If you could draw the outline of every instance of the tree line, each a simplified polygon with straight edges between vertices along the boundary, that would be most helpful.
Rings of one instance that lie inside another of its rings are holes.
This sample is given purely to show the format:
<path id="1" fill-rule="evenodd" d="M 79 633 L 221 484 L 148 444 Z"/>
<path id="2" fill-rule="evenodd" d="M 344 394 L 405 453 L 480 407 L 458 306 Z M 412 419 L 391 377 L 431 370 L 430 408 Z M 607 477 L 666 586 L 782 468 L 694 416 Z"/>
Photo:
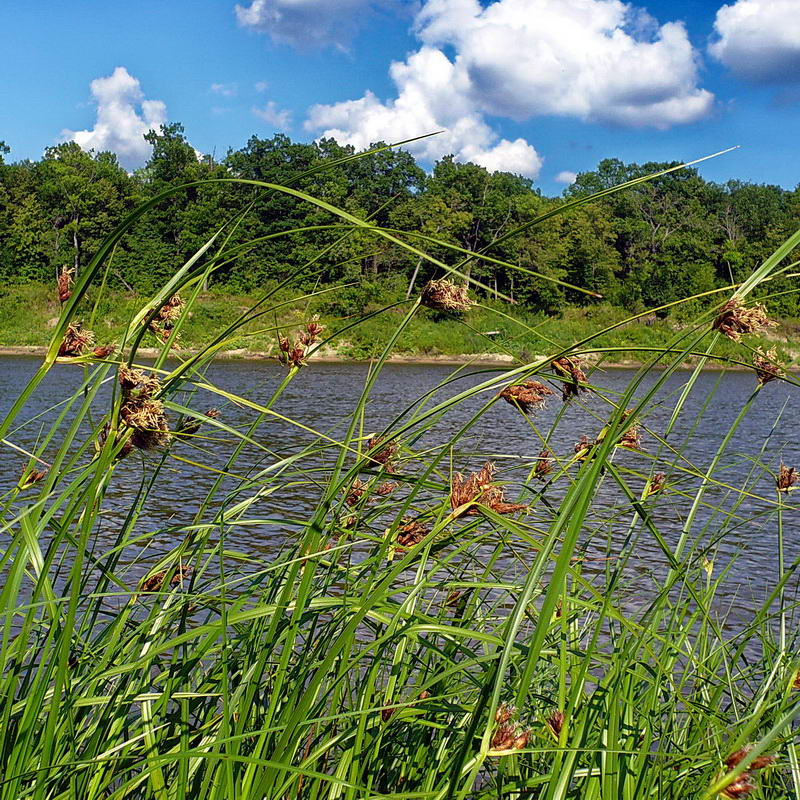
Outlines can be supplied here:
<path id="1" fill-rule="evenodd" d="M 211 178 L 239 178 L 287 185 L 389 229 L 448 264 L 462 257 L 436 241 L 490 255 L 495 261 L 474 258 L 464 266 L 486 294 L 499 293 L 535 309 L 556 313 L 566 304 L 588 304 L 598 300 L 542 278 L 536 272 L 597 292 L 607 301 L 634 311 L 659 306 L 741 280 L 800 225 L 800 190 L 730 180 L 723 184 L 705 181 L 693 167 L 680 170 L 573 209 L 506 239 L 504 235 L 569 201 L 672 166 L 664 163 L 626 164 L 616 158 L 601 161 L 596 170 L 581 173 L 561 197 L 546 197 L 525 178 L 444 157 L 427 173 L 406 150 L 378 149 L 356 159 L 352 148 L 327 139 L 311 143 L 294 142 L 286 136 L 254 137 L 219 160 L 197 154 L 177 122 L 145 135 L 153 154 L 143 168 L 127 174 L 112 152 L 86 153 L 73 141 L 49 147 L 39 161 L 10 161 L 9 149 L 0 141 L 0 282 L 52 281 L 65 268 L 80 272 L 105 236 L 135 207 L 171 187 Z M 282 193 L 230 182 L 189 188 L 163 200 L 145 215 L 118 248 L 111 263 L 108 279 L 122 289 L 145 292 L 161 284 L 227 220 L 232 245 L 260 240 L 242 248 L 214 275 L 215 286 L 233 292 L 253 292 L 298 270 L 305 289 L 335 282 L 348 284 L 335 298 L 344 314 L 365 306 L 378 293 L 409 294 L 438 272 L 429 262 L 366 231 L 344 235 L 331 213 Z M 800 317 L 800 308 L 791 269 L 766 287 L 774 313 Z"/>

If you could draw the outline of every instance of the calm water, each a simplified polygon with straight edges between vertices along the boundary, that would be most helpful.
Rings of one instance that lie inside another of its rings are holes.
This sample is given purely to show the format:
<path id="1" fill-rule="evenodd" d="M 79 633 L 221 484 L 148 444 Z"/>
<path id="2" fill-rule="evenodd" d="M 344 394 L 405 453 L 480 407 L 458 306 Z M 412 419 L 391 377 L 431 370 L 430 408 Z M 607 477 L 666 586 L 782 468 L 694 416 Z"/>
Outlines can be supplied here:
<path id="1" fill-rule="evenodd" d="M 774 500 L 774 482 L 767 469 L 775 471 L 782 458 L 787 464 L 800 464 L 800 449 L 793 415 L 797 400 L 795 388 L 776 382 L 764 388 L 734 439 L 715 477 L 736 487 L 751 474 L 750 493 Z M 751 373 L 703 373 L 669 442 L 683 453 L 687 464 L 705 471 L 723 437 L 755 386 Z M 736 523 L 713 554 L 720 566 L 736 556 L 737 567 L 724 600 L 732 604 L 735 614 L 746 615 L 748 606 L 772 587 L 776 570 L 775 518 L 765 514 L 770 505 L 755 495 L 736 507 Z M 335 439 L 344 430 L 369 370 L 366 364 L 314 364 L 296 377 L 275 407 L 277 411 Z M 541 445 L 522 416 L 507 404 L 495 404 L 459 443 L 452 456 L 455 469 L 466 470 L 480 464 L 485 456 L 495 457 L 510 500 L 525 498 L 525 488 L 520 485 Z M 236 529 L 228 535 L 228 545 L 262 559 L 271 557 L 297 530 L 319 497 L 326 466 L 336 455 L 332 446 L 302 460 L 293 490 L 264 497 L 247 514 L 272 520 L 266 527 Z M 199 500 L 214 481 L 215 474 L 171 458 L 155 485 L 144 516 L 137 522 L 142 534 L 157 531 L 143 552 L 137 552 L 133 573 L 143 572 L 182 536 L 180 527 L 191 523 Z M 435 365 L 388 365 L 380 375 L 366 409 L 365 430 L 378 432 L 409 404 L 446 381 L 455 368 Z M 82 368 L 57 365 L 36 393 L 8 438 L 19 447 L 34 447 L 55 415 L 54 405 L 74 393 L 83 378 Z M 544 434 L 561 413 L 552 442 L 557 455 L 569 458 L 580 435 L 596 436 L 610 408 L 597 397 L 563 408 L 557 396 L 535 419 Z M 221 389 L 262 403 L 268 400 L 284 373 L 275 363 L 229 361 L 211 366 L 206 379 Z M 249 450 L 237 468 L 239 473 L 262 468 L 291 455 L 314 441 L 313 434 L 277 419 L 262 426 L 257 437 L 267 451 Z M 136 456 L 122 462 L 115 473 L 103 521 L 94 544 L 99 553 L 111 543 L 143 477 L 142 461 Z M 607 537 L 621 536 L 631 516 L 628 510 L 614 523 L 621 497 L 607 479 L 597 496 L 587 530 L 603 551 Z M 673 545 L 689 506 L 696 481 L 673 472 L 675 490 L 661 499 L 657 513 L 658 523 Z M 443 444 L 494 394 L 494 389 L 457 406 L 412 445 L 415 451 Z M 33 374 L 40 359 L 25 357 L 0 357 L 0 413 L 2 417 Z M 649 535 L 642 535 L 628 585 L 646 595 L 665 559 Z M 688 371 L 673 375 L 642 422 L 656 434 L 662 435 Z M 253 413 L 212 394 L 199 391 L 185 402 L 198 410 L 219 406 L 225 424 L 243 429 Z M 181 442 L 172 451 L 184 458 L 220 468 L 232 448 L 231 440 L 204 443 L 202 453 Z M 610 396 L 623 390 L 635 373 L 630 370 L 595 371 L 592 381 Z M 435 392 L 436 402 L 496 374 L 473 368 Z M 695 526 L 702 546 L 712 547 L 722 520 L 704 510 Z M 4 446 L 0 489 L 7 489 L 17 478 L 24 459 Z M 635 453 L 618 451 L 617 464 L 647 473 L 653 461 Z M 739 498 L 736 493 L 720 488 L 709 493 L 708 500 L 731 509 Z M 788 524 L 787 562 L 800 555 L 794 524 Z M 651 456 L 660 453 L 657 440 L 644 433 L 642 442 Z M 106 407 L 111 384 L 95 404 L 100 415 Z M 700 422 L 693 431 L 701 409 L 707 404 Z M 449 469 L 450 455 L 441 466 Z"/>

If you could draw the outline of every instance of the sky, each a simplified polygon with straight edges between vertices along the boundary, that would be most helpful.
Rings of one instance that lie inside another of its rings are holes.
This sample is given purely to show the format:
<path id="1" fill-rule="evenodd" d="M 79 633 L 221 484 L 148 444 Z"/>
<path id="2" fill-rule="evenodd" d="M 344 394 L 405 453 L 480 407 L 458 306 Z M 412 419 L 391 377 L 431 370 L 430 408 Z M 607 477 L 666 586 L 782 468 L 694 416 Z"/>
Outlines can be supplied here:
<path id="1" fill-rule="evenodd" d="M 328 135 L 362 149 L 375 141 L 395 142 L 442 131 L 407 146 L 427 169 L 444 154 L 529 177 L 547 195 L 559 194 L 578 172 L 593 169 L 602 158 L 616 157 L 628 162 L 693 160 L 736 145 L 737 149 L 703 164 L 700 171 L 709 180 L 737 179 L 794 188 L 800 181 L 800 161 L 797 157 L 800 116 L 800 0 L 656 0 L 626 3 L 619 0 L 239 0 L 38 0 L 4 0 L 0 5 L 0 138 L 12 147 L 11 160 L 39 158 L 46 147 L 74 138 L 84 149 L 113 150 L 128 170 L 143 165 L 150 151 L 141 134 L 166 122 L 181 122 L 194 148 L 220 158 L 255 134 L 266 138 L 280 131 L 302 142 Z"/>

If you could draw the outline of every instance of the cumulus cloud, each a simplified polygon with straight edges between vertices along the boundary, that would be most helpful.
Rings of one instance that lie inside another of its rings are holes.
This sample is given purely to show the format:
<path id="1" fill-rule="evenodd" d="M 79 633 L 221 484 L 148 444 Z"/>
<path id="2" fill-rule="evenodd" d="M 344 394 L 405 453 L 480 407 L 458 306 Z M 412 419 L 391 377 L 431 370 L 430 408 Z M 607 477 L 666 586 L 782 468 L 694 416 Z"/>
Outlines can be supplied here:
<path id="1" fill-rule="evenodd" d="M 714 95 L 698 86 L 698 57 L 681 22 L 658 23 L 645 12 L 619 0 L 496 0 L 484 6 L 477 0 L 428 0 L 417 17 L 417 34 L 427 46 L 451 47 L 455 49 L 457 69 L 465 74 L 473 101 L 483 112 L 523 120 L 544 114 L 572 116 L 583 120 L 631 126 L 665 128 L 699 119 L 711 110 Z"/>
<path id="2" fill-rule="evenodd" d="M 504 169 L 536 178 L 543 159 L 525 139 L 502 140 L 485 119 L 490 115 L 524 121 L 540 115 L 557 115 L 624 126 L 664 128 L 697 120 L 711 111 L 714 95 L 698 86 L 698 57 L 681 22 L 659 23 L 644 10 L 617 0 L 467 0 L 426 0 L 415 19 L 415 32 L 422 46 L 404 61 L 391 63 L 390 76 L 396 87 L 396 96 L 383 101 L 368 90 L 360 99 L 311 107 L 305 129 L 363 148 L 378 140 L 397 141 L 441 129 L 446 133 L 409 146 L 414 153 L 431 160 L 449 152 L 492 169 Z"/>
<path id="3" fill-rule="evenodd" d="M 253 114 L 279 131 L 285 131 L 291 128 L 292 119 L 292 115 L 291 111 L 284 109 L 279 109 L 275 101 L 269 100 L 264 107 L 253 107 L 251 110 Z"/>
<path id="4" fill-rule="evenodd" d="M 93 98 L 97 105 L 97 116 L 93 129 L 77 131 L 64 130 L 61 135 L 78 143 L 83 150 L 110 151 L 115 152 L 124 168 L 131 169 L 142 165 L 151 154 L 152 148 L 143 138 L 148 131 L 158 128 L 167 121 L 166 106 L 162 101 L 145 99 L 138 80 L 129 74 L 125 67 L 117 67 L 111 75 L 93 80 L 90 86 Z"/>
<path id="5" fill-rule="evenodd" d="M 567 185 L 574 183 L 577 178 L 577 173 L 572 171 L 565 170 L 558 173 L 554 178 L 555 182 Z"/>
<path id="6" fill-rule="evenodd" d="M 235 10 L 238 21 L 241 25 L 257 32 L 267 34 L 276 42 L 306 49 L 316 47 L 333 45 L 343 48 L 347 46 L 354 35 L 376 5 L 402 5 L 405 0 L 385 0 L 377 4 L 374 0 L 305 0 L 252 0 L 249 6 L 236 4 Z"/>
<path id="7" fill-rule="evenodd" d="M 732 4 L 722 6 L 717 12 L 714 27 L 716 38 L 709 46 L 709 52 L 736 75 L 752 82 L 780 85 L 800 82 L 800 7 L 797 0 L 738 0 Z"/>
<path id="8" fill-rule="evenodd" d="M 429 161 L 450 153 L 494 170 L 501 169 L 536 177 L 541 166 L 541 159 L 535 149 L 523 139 L 512 141 L 500 139 L 474 107 L 470 99 L 467 77 L 441 50 L 429 47 L 423 47 L 404 62 L 395 62 L 391 65 L 390 74 L 398 90 L 397 98 L 384 103 L 369 91 L 361 98 L 329 105 L 316 105 L 311 108 L 305 124 L 306 129 L 362 149 L 377 141 L 395 142 L 442 130 L 440 134 L 408 145 L 408 150 Z"/>
<path id="9" fill-rule="evenodd" d="M 265 91 L 269 88 L 269 83 L 263 80 L 255 83 L 254 88 L 256 92 L 261 93 Z"/>

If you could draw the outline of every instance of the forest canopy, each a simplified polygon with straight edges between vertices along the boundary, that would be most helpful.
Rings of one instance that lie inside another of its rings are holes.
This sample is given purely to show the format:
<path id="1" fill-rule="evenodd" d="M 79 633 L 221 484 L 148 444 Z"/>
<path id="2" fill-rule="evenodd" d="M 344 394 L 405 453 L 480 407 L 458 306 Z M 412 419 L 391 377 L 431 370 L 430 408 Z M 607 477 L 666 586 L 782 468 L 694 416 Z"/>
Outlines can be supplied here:
<path id="1" fill-rule="evenodd" d="M 356 151 L 329 139 L 300 144 L 283 135 L 255 137 L 220 160 L 196 154 L 180 124 L 172 123 L 146 135 L 153 152 L 145 167 L 128 174 L 111 152 L 86 153 L 74 141 L 52 146 L 39 161 L 11 161 L 9 149 L 0 141 L 0 280 L 5 284 L 52 281 L 64 267 L 80 272 L 103 240 L 132 209 L 168 188 L 206 179 L 239 178 L 288 185 L 390 229 L 415 233 L 417 245 L 450 264 L 454 252 L 430 242 L 437 239 L 470 251 L 485 251 L 506 265 L 475 259 L 466 268 L 490 292 L 499 292 L 531 308 L 556 314 L 565 304 L 590 304 L 596 300 L 530 273 L 538 272 L 601 294 L 605 301 L 638 312 L 741 280 L 800 225 L 800 190 L 735 181 L 720 184 L 704 180 L 695 168 L 685 168 L 577 208 L 506 239 L 504 235 L 565 202 L 671 166 L 667 163 L 626 164 L 617 159 L 602 160 L 594 171 L 581 173 L 560 197 L 545 197 L 525 178 L 444 157 L 428 173 L 403 149 L 384 149 L 338 164 Z M 367 232 L 343 240 L 330 213 L 281 193 L 231 182 L 190 188 L 170 196 L 147 213 L 115 251 L 108 280 L 123 290 L 145 292 L 159 285 L 197 251 L 222 222 L 239 218 L 231 244 L 301 228 L 307 229 L 247 247 L 212 278 L 215 288 L 246 293 L 279 279 L 325 251 L 306 280 L 310 286 L 345 281 L 354 287 L 340 296 L 342 304 L 360 306 L 377 286 L 408 293 L 436 274 L 431 265 Z M 790 274 L 769 284 L 773 313 L 799 317 L 797 293 L 779 294 L 795 280 Z"/>

